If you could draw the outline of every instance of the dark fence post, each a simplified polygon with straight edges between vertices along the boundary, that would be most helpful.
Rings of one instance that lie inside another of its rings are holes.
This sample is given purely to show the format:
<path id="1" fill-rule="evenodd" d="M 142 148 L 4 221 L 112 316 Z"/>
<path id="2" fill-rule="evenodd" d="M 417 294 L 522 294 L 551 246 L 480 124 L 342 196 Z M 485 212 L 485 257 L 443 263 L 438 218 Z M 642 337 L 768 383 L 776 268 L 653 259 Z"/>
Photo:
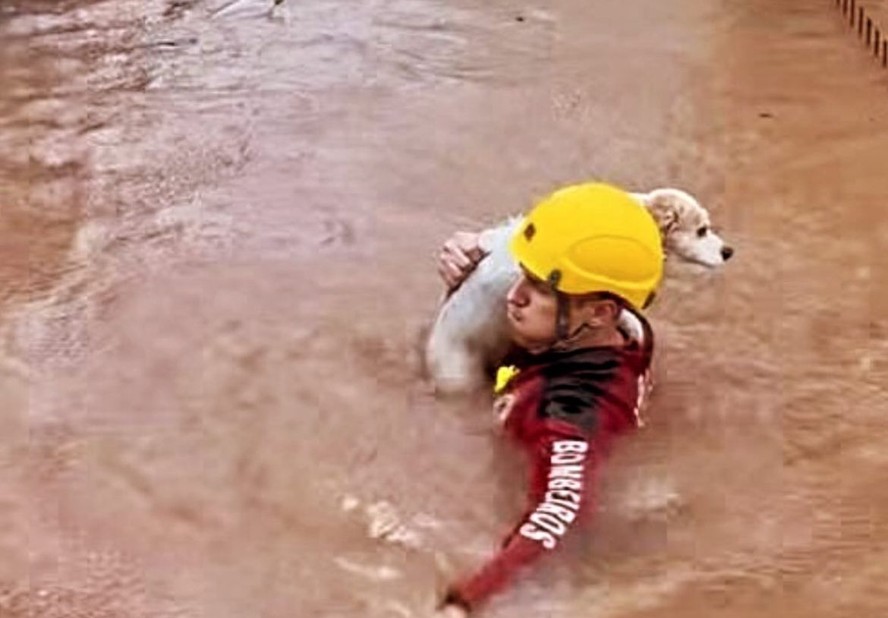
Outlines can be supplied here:
<path id="1" fill-rule="evenodd" d="M 864 6 L 858 6 L 857 0 L 835 0 L 835 6 L 841 8 L 844 17 L 846 14 L 851 28 L 856 27 L 858 37 L 865 40 L 867 49 L 872 48 L 873 54 L 877 60 L 881 57 L 881 63 L 883 67 L 888 68 L 888 32 L 883 34 L 877 22 L 867 15 Z M 864 20 L 865 22 L 865 34 L 864 31 Z"/>

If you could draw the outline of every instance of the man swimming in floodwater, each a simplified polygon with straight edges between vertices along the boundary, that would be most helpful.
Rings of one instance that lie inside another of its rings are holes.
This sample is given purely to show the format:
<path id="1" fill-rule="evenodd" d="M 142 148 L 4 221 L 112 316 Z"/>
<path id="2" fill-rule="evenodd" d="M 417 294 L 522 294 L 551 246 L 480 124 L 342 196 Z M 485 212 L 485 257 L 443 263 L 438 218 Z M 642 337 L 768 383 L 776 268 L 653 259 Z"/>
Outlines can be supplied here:
<path id="1" fill-rule="evenodd" d="M 500 369 L 494 408 L 505 432 L 528 453 L 531 469 L 527 511 L 504 540 L 499 551 L 476 571 L 449 585 L 436 614 L 453 618 L 467 616 L 514 578 L 521 569 L 559 546 L 564 536 L 593 509 L 592 491 L 596 476 L 615 436 L 638 426 L 640 408 L 647 390 L 653 343 L 652 330 L 640 312 L 652 299 L 662 277 L 663 255 L 658 227 L 649 212 L 627 193 L 609 185 L 590 183 L 563 188 L 536 205 L 517 229 L 510 243 L 510 250 L 523 272 L 508 292 L 506 308 L 512 341 L 523 350 L 514 367 Z M 439 270 L 449 286 L 457 286 L 484 256 L 477 244 L 477 234 L 459 233 L 446 244 L 439 259 Z M 626 322 L 638 325 L 637 332 L 628 332 Z M 625 311 L 635 319 L 620 319 Z"/>

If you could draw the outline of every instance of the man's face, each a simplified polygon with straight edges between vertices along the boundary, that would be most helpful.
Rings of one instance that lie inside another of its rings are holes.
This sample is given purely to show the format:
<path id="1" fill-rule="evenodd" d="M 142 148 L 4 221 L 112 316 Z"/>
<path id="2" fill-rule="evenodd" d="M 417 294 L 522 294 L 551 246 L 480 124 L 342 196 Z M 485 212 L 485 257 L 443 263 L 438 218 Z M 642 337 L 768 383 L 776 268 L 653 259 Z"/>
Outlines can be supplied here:
<path id="1" fill-rule="evenodd" d="M 519 346 L 531 352 L 545 350 L 555 342 L 558 307 L 557 296 L 547 283 L 525 271 L 521 275 L 507 293 L 507 315 L 512 341 Z"/>
<path id="2" fill-rule="evenodd" d="M 522 269 L 522 274 L 509 291 L 507 297 L 507 314 L 512 342 L 534 354 L 550 348 L 557 340 L 558 297 L 548 284 Z M 620 313 L 620 307 L 614 300 L 594 294 L 583 296 L 564 296 L 567 307 L 567 333 L 575 333 L 585 325 L 586 333 L 608 331 L 616 329 Z"/>

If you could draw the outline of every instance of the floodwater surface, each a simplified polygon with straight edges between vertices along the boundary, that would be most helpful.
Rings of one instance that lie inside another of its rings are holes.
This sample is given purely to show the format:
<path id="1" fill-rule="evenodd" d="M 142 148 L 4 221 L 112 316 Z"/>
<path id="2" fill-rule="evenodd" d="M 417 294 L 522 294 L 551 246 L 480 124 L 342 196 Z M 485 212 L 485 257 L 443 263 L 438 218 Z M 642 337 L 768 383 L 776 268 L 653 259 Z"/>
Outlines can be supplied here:
<path id="1" fill-rule="evenodd" d="M 0 6 L 0 580 L 0 616 L 185 618 L 426 616 L 448 578 L 480 564 L 522 511 L 522 458 L 492 433 L 487 401 L 437 401 L 423 380 L 417 349 L 441 293 L 432 258 L 440 242 L 456 229 L 476 229 L 517 213 L 560 184 L 598 177 L 638 190 L 676 185 L 697 195 L 737 253 L 718 273 L 669 262 L 667 283 L 650 317 L 658 334 L 657 385 L 646 428 L 619 446 L 605 473 L 599 517 L 568 547 L 492 602 L 481 615 L 519 618 L 878 617 L 888 614 L 888 433 L 888 205 L 888 73 L 858 44 L 832 3 L 680 0 L 518 2 L 453 0 L 287 1 L 273 13 L 260 0 L 8 0 Z"/>

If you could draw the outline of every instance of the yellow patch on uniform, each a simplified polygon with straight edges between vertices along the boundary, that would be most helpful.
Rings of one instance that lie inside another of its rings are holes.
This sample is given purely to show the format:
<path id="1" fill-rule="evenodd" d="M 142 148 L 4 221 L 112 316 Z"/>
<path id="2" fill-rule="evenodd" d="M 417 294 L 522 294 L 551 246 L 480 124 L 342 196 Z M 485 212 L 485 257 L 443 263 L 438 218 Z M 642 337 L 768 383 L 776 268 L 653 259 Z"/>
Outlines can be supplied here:
<path id="1" fill-rule="evenodd" d="M 494 390 L 494 394 L 499 394 L 504 391 L 514 377 L 521 371 L 511 364 L 506 366 L 501 366 L 497 369 Z"/>

